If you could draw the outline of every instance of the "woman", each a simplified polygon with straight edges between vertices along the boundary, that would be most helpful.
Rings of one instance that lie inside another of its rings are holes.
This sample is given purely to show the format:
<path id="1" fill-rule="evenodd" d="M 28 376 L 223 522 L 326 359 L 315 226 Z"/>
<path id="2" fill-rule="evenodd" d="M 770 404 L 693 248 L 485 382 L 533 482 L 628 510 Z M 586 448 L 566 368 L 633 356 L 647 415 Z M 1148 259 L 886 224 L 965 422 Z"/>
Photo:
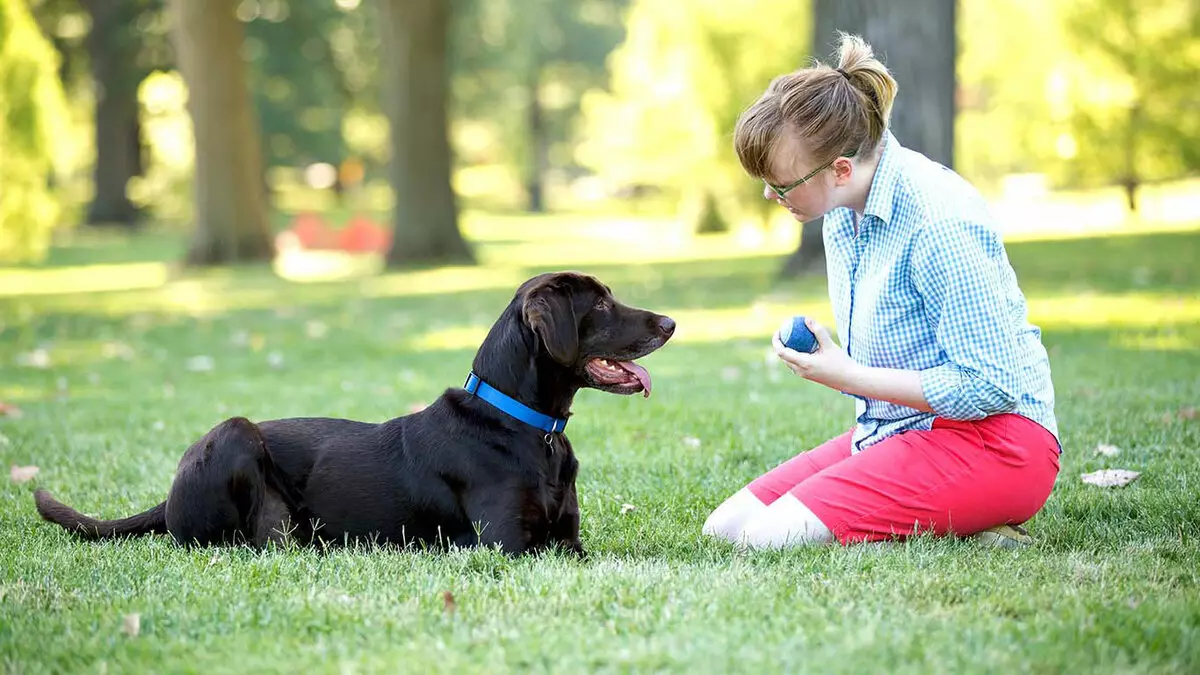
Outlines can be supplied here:
<path id="1" fill-rule="evenodd" d="M 819 64 L 776 78 L 761 98 L 742 114 L 735 129 L 735 148 L 745 171 L 765 182 L 764 198 L 776 201 L 802 222 L 823 216 L 829 292 L 843 348 L 833 342 L 825 328 L 809 320 L 820 347 L 812 354 L 794 352 L 774 339 L 776 353 L 796 375 L 855 397 L 857 422 L 850 431 L 795 457 L 757 479 L 718 506 L 705 523 L 703 532 L 751 547 L 779 547 L 798 543 L 874 541 L 922 533 L 972 535 L 1003 546 L 1029 541 L 1019 524 L 1031 518 L 1047 501 L 1060 466 L 1049 362 L 1037 327 L 1027 323 L 1025 303 L 995 223 L 978 191 L 951 170 L 901 146 L 887 128 L 898 85 L 861 39 L 842 34 L 837 68 Z"/>

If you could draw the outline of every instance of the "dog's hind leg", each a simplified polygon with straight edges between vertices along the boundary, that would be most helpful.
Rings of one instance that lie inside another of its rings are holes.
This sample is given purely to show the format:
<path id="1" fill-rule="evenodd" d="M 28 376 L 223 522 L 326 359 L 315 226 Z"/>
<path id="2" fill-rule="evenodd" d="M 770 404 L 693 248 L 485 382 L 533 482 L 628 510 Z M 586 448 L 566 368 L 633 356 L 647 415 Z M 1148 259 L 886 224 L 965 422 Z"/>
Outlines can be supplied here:
<path id="1" fill-rule="evenodd" d="M 243 418 L 231 418 L 219 424 L 189 448 L 180 462 L 177 474 L 166 503 L 166 525 L 177 542 L 184 545 L 237 544 L 244 543 L 259 547 L 283 534 L 273 535 L 274 530 L 286 528 L 289 514 L 287 507 L 276 491 L 268 486 L 267 473 L 269 466 L 265 443 L 256 425 Z"/>

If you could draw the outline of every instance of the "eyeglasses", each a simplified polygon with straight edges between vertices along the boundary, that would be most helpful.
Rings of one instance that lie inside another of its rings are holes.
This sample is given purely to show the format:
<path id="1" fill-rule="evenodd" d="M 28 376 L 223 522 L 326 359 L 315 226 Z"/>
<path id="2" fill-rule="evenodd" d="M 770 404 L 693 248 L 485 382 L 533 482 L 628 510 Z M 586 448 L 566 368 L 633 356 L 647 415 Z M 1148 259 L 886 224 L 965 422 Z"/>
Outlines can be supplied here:
<path id="1" fill-rule="evenodd" d="M 780 199 L 786 199 L 786 194 L 795 188 L 801 185 L 832 165 L 840 157 L 851 158 L 855 156 L 856 152 L 852 152 L 836 157 L 798 180 L 786 186 L 780 186 L 774 185 L 764 180 L 765 185 L 771 189 Z"/>

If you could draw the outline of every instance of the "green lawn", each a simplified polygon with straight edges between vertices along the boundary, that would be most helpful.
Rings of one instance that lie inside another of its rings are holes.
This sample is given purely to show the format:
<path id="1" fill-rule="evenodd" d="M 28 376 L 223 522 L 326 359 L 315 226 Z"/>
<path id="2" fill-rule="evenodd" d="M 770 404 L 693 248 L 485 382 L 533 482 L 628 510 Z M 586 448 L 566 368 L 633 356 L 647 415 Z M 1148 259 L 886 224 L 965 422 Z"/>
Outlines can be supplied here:
<path id="1" fill-rule="evenodd" d="M 743 484 L 781 461 L 845 429 L 853 421 L 851 400 L 795 378 L 767 356 L 767 336 L 783 316 L 803 312 L 830 320 L 823 280 L 774 285 L 781 245 L 741 249 L 730 239 L 697 244 L 651 237 L 632 222 L 618 239 L 593 222 L 480 219 L 472 225 L 488 267 L 292 282 L 255 268 L 183 275 L 161 261 L 180 247 L 169 235 L 75 243 L 45 265 L 0 269 L 0 401 L 21 408 L 21 416 L 0 418 L 0 461 L 41 470 L 30 482 L 0 481 L 0 661 L 4 672 L 783 672 L 1200 672 L 1200 337 L 1200 231 L 1010 244 L 1010 253 L 1052 357 L 1065 455 L 1056 492 L 1030 527 L 1038 545 L 1023 551 L 991 550 L 967 541 L 920 539 L 902 545 L 745 553 L 698 537 L 708 511 Z M 30 493 L 40 485 L 87 513 L 111 517 L 140 511 L 162 499 L 185 446 L 224 416 L 332 415 L 382 421 L 462 383 L 479 340 L 522 278 L 557 267 L 597 273 L 623 300 L 673 315 L 680 323 L 675 341 L 643 361 L 655 378 L 651 399 L 581 392 L 569 432 L 581 463 L 582 538 L 593 557 L 582 563 L 559 557 L 508 559 L 490 551 L 438 555 L 358 550 L 321 555 L 308 551 L 180 550 L 161 537 L 87 545 L 37 518 Z M 1080 473 L 1108 467 L 1142 471 L 1140 479 L 1124 489 L 1083 485 Z M 128 614 L 141 617 L 136 637 L 121 629 Z M 1116 458 L 1095 453 L 1100 442 L 1121 448 Z"/>

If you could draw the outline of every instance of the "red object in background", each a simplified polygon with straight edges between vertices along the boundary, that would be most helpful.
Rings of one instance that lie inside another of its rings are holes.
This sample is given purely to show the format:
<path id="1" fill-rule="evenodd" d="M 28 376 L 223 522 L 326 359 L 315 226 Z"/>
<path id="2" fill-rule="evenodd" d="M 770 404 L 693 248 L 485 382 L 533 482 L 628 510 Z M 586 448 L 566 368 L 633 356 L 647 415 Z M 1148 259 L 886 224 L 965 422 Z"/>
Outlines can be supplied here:
<path id="1" fill-rule="evenodd" d="M 335 243 L 335 234 L 328 226 L 327 222 L 319 215 L 308 213 L 302 213 L 294 220 L 290 230 L 296 237 L 302 249 L 319 249 L 332 248 Z"/>
<path id="2" fill-rule="evenodd" d="M 316 250 L 338 250 L 355 253 L 384 253 L 390 245 L 392 231 L 363 216 L 355 216 L 340 230 L 332 229 L 321 216 L 311 213 L 302 213 L 295 218 L 288 229 L 280 233 L 277 239 L 277 247 L 281 249 Z"/>
<path id="3" fill-rule="evenodd" d="M 355 216 L 337 235 L 337 247 L 342 250 L 353 252 L 385 252 L 390 244 L 390 232 L 367 218 L 360 216 Z"/>

